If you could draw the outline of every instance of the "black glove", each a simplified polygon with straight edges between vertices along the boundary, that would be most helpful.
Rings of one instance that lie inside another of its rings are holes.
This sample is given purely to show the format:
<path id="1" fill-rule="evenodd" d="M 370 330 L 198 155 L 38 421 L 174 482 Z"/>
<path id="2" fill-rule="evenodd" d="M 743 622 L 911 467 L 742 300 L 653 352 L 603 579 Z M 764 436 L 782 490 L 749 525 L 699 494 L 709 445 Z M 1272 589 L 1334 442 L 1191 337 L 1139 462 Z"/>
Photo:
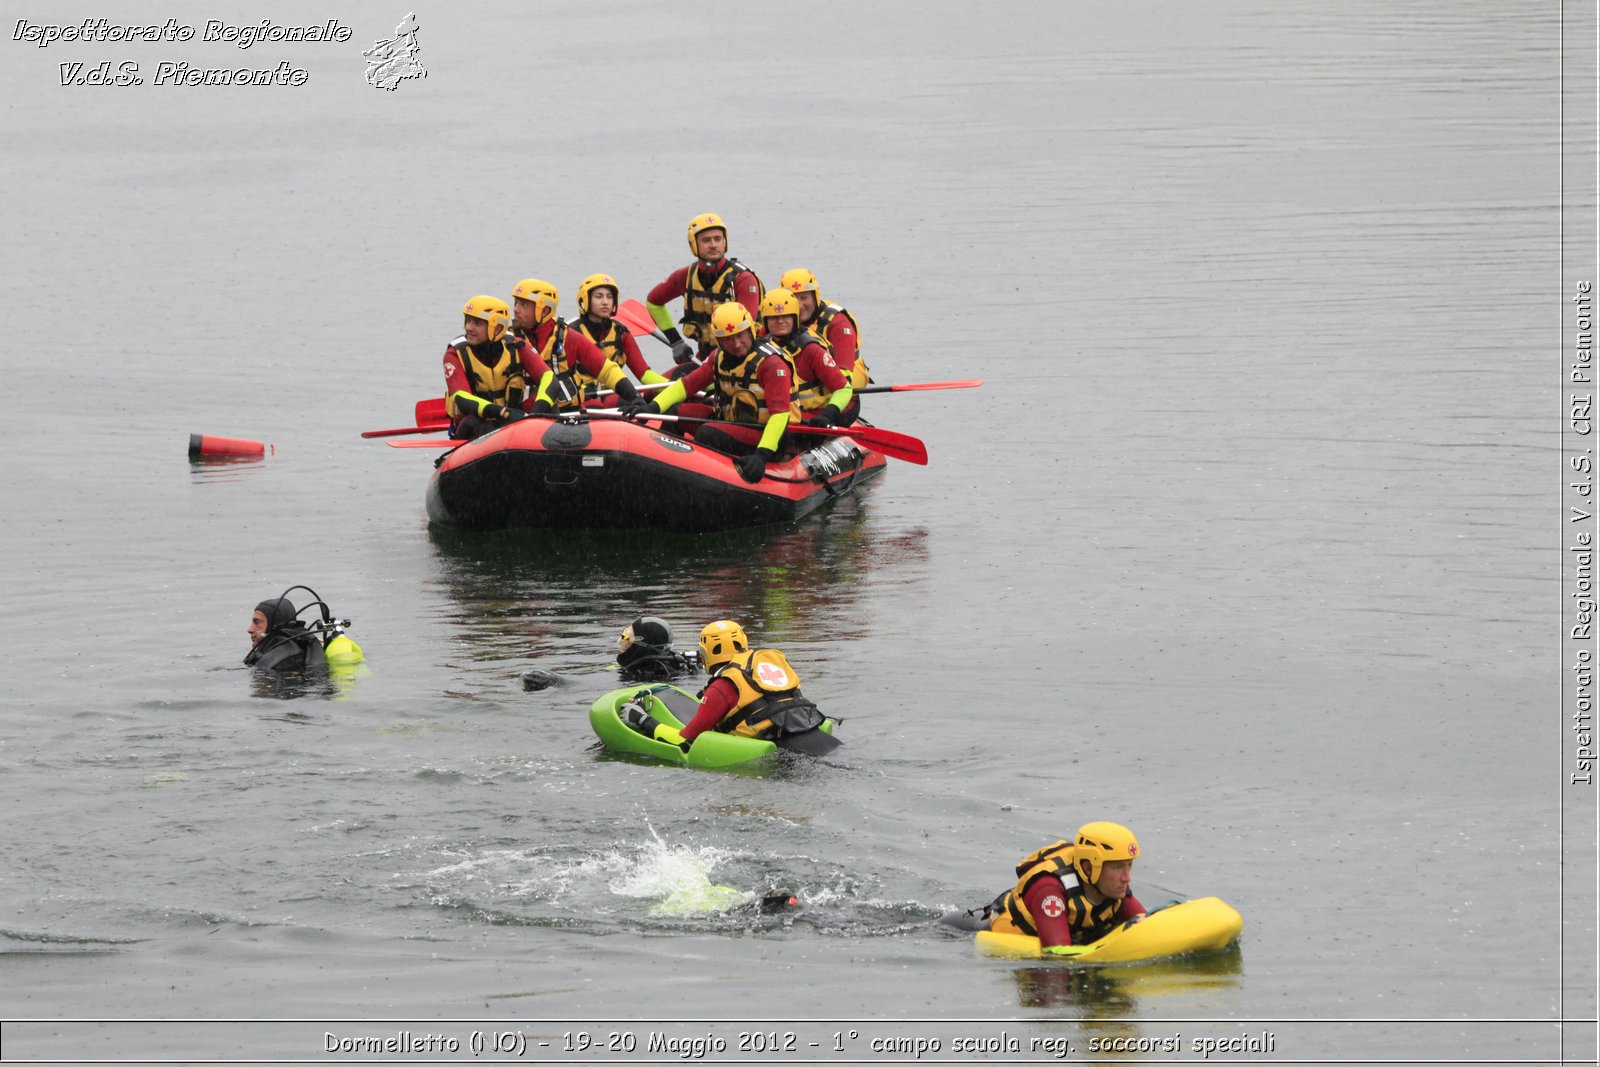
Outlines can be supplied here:
<path id="1" fill-rule="evenodd" d="M 695 355 L 695 349 L 689 342 L 684 339 L 676 328 L 669 328 L 662 332 L 662 336 L 670 345 L 675 363 L 681 366 L 693 362 Z"/>
<path id="2" fill-rule="evenodd" d="M 547 415 L 554 414 L 556 410 L 555 405 L 548 400 L 541 398 L 536 400 L 532 406 L 531 413 L 537 415 Z"/>
<path id="3" fill-rule="evenodd" d="M 736 461 L 736 466 L 742 479 L 752 484 L 760 481 L 764 476 L 766 466 L 769 460 L 775 454 L 765 449 L 757 449 L 756 451 Z"/>
<path id="4" fill-rule="evenodd" d="M 630 380 L 623 378 L 617 381 L 615 391 L 620 400 L 624 404 L 636 398 L 639 394 L 638 390 Z"/>
<path id="5" fill-rule="evenodd" d="M 508 405 L 503 408 L 501 416 L 502 421 L 507 422 L 512 422 L 517 421 L 526 417 L 526 413 L 519 406 L 513 405 Z"/>
<path id="6" fill-rule="evenodd" d="M 826 405 L 813 418 L 808 421 L 806 425 L 822 428 L 831 428 L 837 424 L 838 419 L 842 417 L 842 411 L 832 405 Z"/>
<path id="7" fill-rule="evenodd" d="M 620 405 L 619 410 L 625 415 L 630 416 L 661 414 L 659 406 L 652 400 L 636 393 L 633 397 Z"/>

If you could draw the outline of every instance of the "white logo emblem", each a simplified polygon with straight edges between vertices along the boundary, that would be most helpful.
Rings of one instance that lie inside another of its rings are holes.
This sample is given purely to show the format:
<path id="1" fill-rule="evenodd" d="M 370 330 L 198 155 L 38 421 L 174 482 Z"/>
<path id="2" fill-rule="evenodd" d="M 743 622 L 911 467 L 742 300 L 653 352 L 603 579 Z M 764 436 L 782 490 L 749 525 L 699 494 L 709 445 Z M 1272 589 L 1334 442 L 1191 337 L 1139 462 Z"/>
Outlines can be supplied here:
<path id="1" fill-rule="evenodd" d="M 686 442 L 667 436 L 659 434 L 652 434 L 652 437 L 656 442 L 673 450 L 686 453 L 693 451 L 693 447 Z"/>
<path id="2" fill-rule="evenodd" d="M 1058 918 L 1063 914 L 1065 909 L 1063 899 L 1058 896 L 1052 895 L 1045 898 L 1041 904 L 1041 909 L 1045 915 L 1051 918 Z"/>
<path id="3" fill-rule="evenodd" d="M 365 78 L 369 84 L 381 89 L 395 90 L 401 81 L 411 78 L 426 78 L 427 71 L 416 58 L 419 47 L 417 40 L 417 21 L 414 13 L 409 13 L 396 28 L 394 39 L 376 41 L 374 47 L 363 52 L 368 61 Z"/>

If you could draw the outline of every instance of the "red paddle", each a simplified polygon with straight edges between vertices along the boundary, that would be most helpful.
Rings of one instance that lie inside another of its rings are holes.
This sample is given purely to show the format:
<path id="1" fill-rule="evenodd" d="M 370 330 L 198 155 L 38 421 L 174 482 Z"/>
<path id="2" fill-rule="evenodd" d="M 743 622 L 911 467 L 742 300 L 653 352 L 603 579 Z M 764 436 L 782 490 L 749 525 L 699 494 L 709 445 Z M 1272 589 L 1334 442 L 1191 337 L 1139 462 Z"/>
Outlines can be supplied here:
<path id="1" fill-rule="evenodd" d="M 447 429 L 449 424 L 446 418 L 443 398 L 427 398 L 417 402 L 415 410 L 418 426 L 366 431 L 360 435 L 364 438 L 375 438 L 432 433 Z M 972 379 L 934 382 L 881 385 L 871 385 L 854 390 L 855 394 L 977 388 L 983 384 L 983 379 Z M 669 382 L 650 385 L 637 385 L 638 392 L 650 392 L 665 388 Z M 610 390 L 602 390 L 598 396 L 615 395 Z"/>
<path id="2" fill-rule="evenodd" d="M 362 438 L 377 438 L 408 435 L 415 435 L 439 432 L 449 429 L 449 422 L 445 421 L 412 427 L 405 427 L 365 431 L 360 434 Z"/>
<path id="3" fill-rule="evenodd" d="M 870 385 L 853 390 L 855 394 L 911 391 L 976 388 L 982 386 L 984 379 L 973 379 L 938 382 L 901 384 L 895 385 Z"/>
<path id="4" fill-rule="evenodd" d="M 816 427 L 792 421 L 785 431 L 815 436 L 848 437 L 892 458 L 919 465 L 928 465 L 928 456 L 925 445 L 921 440 L 909 435 L 873 427 Z M 717 426 L 745 443 L 755 444 L 760 441 L 763 431 L 761 427 L 712 419 L 664 415 L 645 415 L 638 417 L 644 421 L 670 421 L 708 424 Z M 621 414 L 590 410 L 589 415 L 616 418 L 627 418 Z"/>
<path id="5" fill-rule="evenodd" d="M 444 397 L 431 397 L 416 401 L 414 408 L 415 427 L 407 427 L 366 431 L 360 435 L 364 438 L 373 438 L 430 433 L 448 429 L 449 421 Z"/>
<path id="6" fill-rule="evenodd" d="M 615 313 L 615 317 L 624 323 L 630 331 L 639 334 L 648 334 L 665 343 L 671 344 L 654 321 L 645 305 L 633 298 L 622 302 Z"/>
<path id="7" fill-rule="evenodd" d="M 921 440 L 909 435 L 874 427 L 816 427 L 793 422 L 786 432 L 817 436 L 848 437 L 892 458 L 919 465 L 928 465 L 928 456 L 925 445 Z M 763 432 L 761 427 L 712 419 L 665 415 L 640 416 L 641 421 L 668 421 L 709 424 L 721 427 L 732 436 L 748 444 L 758 444 Z M 448 428 L 446 424 L 365 432 L 362 437 L 394 436 L 440 432 Z M 453 439 L 440 439 L 424 441 L 386 441 L 391 448 L 432 448 L 453 447 L 467 442 Z M 619 412 L 590 408 L 585 414 L 592 417 L 628 418 Z"/>

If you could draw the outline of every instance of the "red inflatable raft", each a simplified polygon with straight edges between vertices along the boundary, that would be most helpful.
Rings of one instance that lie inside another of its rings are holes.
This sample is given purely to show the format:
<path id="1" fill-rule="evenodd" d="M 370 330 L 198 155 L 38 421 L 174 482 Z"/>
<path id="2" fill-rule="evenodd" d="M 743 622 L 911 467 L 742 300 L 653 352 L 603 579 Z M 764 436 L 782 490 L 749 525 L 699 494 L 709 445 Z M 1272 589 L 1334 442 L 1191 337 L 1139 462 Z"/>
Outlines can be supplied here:
<path id="1" fill-rule="evenodd" d="M 427 489 L 426 508 L 432 522 L 472 531 L 518 527 L 561 528 L 655 528 L 688 532 L 717 531 L 797 520 L 883 472 L 885 456 L 848 438 L 821 438 L 818 447 L 768 464 L 766 477 L 754 484 L 743 481 L 729 455 L 635 421 L 580 416 L 560 419 L 527 418 L 449 450 L 441 459 Z"/>

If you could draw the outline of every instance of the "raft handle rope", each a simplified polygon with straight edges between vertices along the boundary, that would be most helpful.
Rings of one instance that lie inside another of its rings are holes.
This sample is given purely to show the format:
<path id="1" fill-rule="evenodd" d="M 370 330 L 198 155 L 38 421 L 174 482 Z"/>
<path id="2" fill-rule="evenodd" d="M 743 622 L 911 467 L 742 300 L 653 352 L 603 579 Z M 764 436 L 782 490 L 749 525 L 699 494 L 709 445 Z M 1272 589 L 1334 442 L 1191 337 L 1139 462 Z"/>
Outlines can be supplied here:
<path id="1" fill-rule="evenodd" d="M 848 494 L 852 491 L 864 463 L 864 453 L 853 445 L 849 447 L 852 463 L 849 476 L 841 487 L 836 487 L 824 476 L 817 476 L 829 498 Z"/>

